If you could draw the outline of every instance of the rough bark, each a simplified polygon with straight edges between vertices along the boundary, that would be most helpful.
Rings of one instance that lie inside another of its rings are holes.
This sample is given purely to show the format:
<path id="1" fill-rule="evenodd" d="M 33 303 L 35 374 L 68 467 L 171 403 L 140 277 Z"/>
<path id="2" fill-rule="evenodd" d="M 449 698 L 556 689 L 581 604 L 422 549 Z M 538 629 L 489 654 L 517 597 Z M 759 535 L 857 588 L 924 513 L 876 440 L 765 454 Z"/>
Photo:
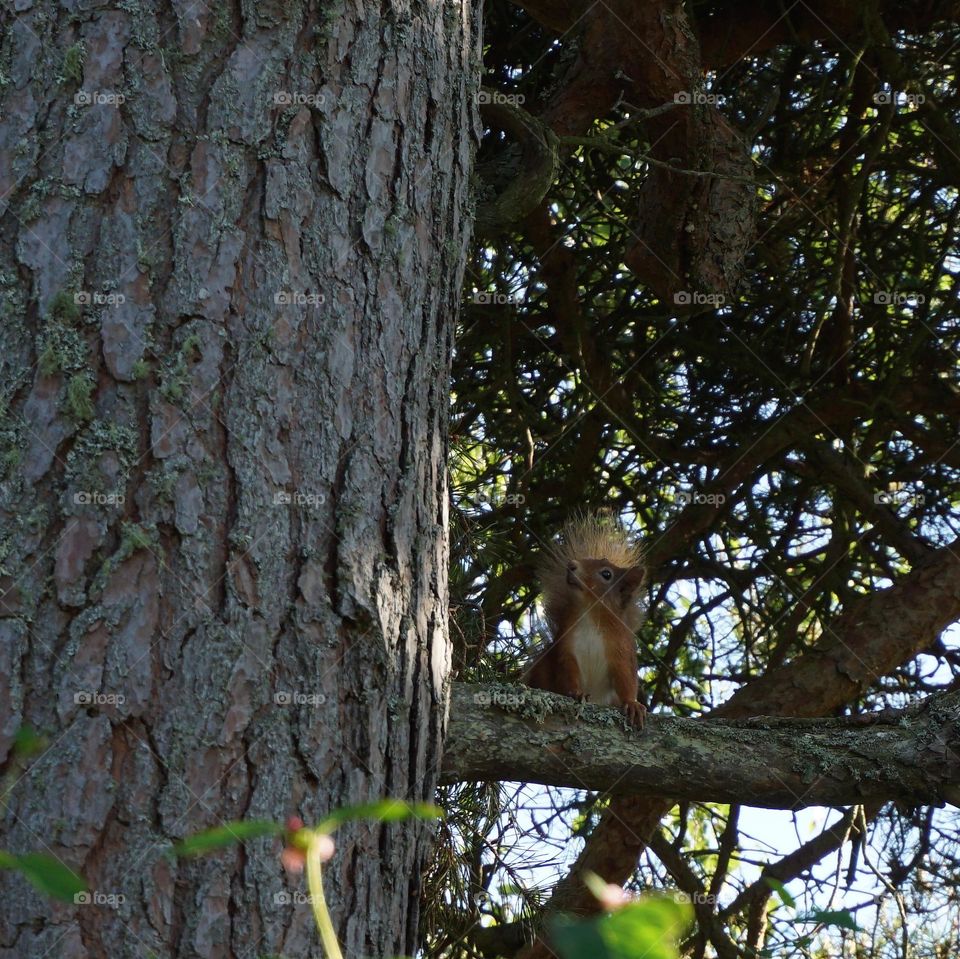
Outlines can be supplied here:
<path id="1" fill-rule="evenodd" d="M 602 791 L 614 795 L 643 794 L 692 801 L 738 803 L 761 807 L 795 809 L 813 805 L 851 805 L 895 800 L 910 804 L 940 804 L 960 798 L 960 693 L 931 700 L 915 714 L 882 715 L 830 720 L 757 718 L 735 721 L 713 720 L 696 721 L 651 715 L 642 736 L 628 727 L 615 709 L 585 705 L 543 691 L 501 686 L 456 684 L 451 699 L 451 714 L 441 782 L 509 780 Z"/>
<path id="2" fill-rule="evenodd" d="M 3 408 L 2 569 L 0 759 L 23 723 L 46 734 L 50 746 L 12 784 L 0 846 L 55 854 L 119 906 L 55 907 L 8 872 L 1 876 L 0 956 L 303 956 L 314 953 L 312 917 L 281 870 L 276 841 L 264 840 L 205 859 L 178 862 L 165 855 L 171 841 L 230 819 L 300 816 L 309 824 L 335 806 L 386 795 L 431 798 L 444 726 L 447 672 L 445 420 L 451 340 L 469 231 L 467 195 L 477 71 L 478 16 L 472 4 L 122 6 L 61 8 L 41 2 L 3 13 L 0 280 Z M 339 935 L 351 956 L 414 952 L 419 879 L 430 827 L 365 824 L 340 832 L 326 884 Z"/>

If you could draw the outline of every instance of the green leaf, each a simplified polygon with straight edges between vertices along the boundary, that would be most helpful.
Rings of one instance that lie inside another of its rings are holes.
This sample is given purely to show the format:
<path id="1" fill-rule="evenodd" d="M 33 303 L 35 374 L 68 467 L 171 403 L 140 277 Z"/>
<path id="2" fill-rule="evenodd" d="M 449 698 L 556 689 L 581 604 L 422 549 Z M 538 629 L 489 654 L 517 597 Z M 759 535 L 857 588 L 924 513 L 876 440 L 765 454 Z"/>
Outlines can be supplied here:
<path id="1" fill-rule="evenodd" d="M 209 829 L 188 837 L 173 846 L 174 853 L 179 856 L 201 855 L 240 842 L 269 835 L 281 835 L 286 831 L 283 825 L 268 821 L 248 820 L 250 821 L 235 821 Z"/>
<path id="2" fill-rule="evenodd" d="M 428 819 L 440 818 L 443 814 L 442 810 L 431 804 L 419 802 L 410 802 L 398 799 L 384 799 L 378 801 L 339 808 L 333 811 L 314 828 L 319 832 L 330 833 L 344 822 L 359 819 L 373 819 L 385 822 L 397 821 L 409 818 Z"/>
<path id="3" fill-rule="evenodd" d="M 608 946 L 620 956 L 653 959 L 676 959 L 679 939 L 692 920 L 692 908 L 687 901 L 664 896 L 649 896 L 616 911 L 600 921 L 602 934 Z"/>
<path id="4" fill-rule="evenodd" d="M 851 913 L 847 910 L 814 910 L 810 914 L 796 919 L 796 923 L 810 922 L 849 929 L 853 931 L 859 931 L 859 927 Z"/>
<path id="5" fill-rule="evenodd" d="M 75 895 L 85 891 L 86 887 L 84 880 L 54 857 L 37 853 L 29 853 L 21 855 L 16 855 L 0 850 L 0 868 L 12 869 L 20 872 L 41 892 L 54 898 L 73 903 Z"/>
<path id="6" fill-rule="evenodd" d="M 597 927 L 597 920 L 576 922 L 564 917 L 557 917 L 548 921 L 548 928 L 550 936 L 550 943 L 562 959 L 615 959 L 609 953 Z"/>
<path id="7" fill-rule="evenodd" d="M 556 920 L 550 927 L 552 944 L 563 959 L 678 959 L 678 941 L 692 919 L 692 910 L 688 902 L 668 896 L 646 896 L 636 902 L 627 905 L 600 919 L 583 922 Z"/>
<path id="8" fill-rule="evenodd" d="M 173 850 L 177 856 L 200 855 L 251 839 L 269 835 L 283 835 L 286 831 L 285 826 L 269 821 L 250 820 L 246 821 L 235 821 L 197 833 L 174 845 Z M 424 803 L 412 803 L 401 800 L 388 799 L 375 802 L 342 808 L 334 811 L 317 826 L 308 831 L 328 834 L 346 820 L 369 818 L 385 821 L 395 821 L 412 817 L 425 819 L 439 817 L 443 812 L 437 807 Z"/>
<path id="9" fill-rule="evenodd" d="M 782 904 L 792 908 L 796 908 L 796 903 L 793 897 L 787 890 L 784 884 L 776 879 L 768 876 L 764 877 L 765 881 L 773 890 L 777 892 Z"/>

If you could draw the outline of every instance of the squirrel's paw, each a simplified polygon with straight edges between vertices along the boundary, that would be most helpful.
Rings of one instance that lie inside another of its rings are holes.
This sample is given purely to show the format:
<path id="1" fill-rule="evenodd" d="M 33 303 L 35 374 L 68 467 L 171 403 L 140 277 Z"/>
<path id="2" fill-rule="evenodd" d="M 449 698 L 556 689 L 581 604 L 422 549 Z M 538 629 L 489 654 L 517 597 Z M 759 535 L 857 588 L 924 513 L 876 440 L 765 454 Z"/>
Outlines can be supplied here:
<path id="1" fill-rule="evenodd" d="M 642 731 L 644 728 L 645 717 L 647 712 L 646 707 L 641 703 L 636 701 L 624 703 L 623 711 L 631 725 Z"/>

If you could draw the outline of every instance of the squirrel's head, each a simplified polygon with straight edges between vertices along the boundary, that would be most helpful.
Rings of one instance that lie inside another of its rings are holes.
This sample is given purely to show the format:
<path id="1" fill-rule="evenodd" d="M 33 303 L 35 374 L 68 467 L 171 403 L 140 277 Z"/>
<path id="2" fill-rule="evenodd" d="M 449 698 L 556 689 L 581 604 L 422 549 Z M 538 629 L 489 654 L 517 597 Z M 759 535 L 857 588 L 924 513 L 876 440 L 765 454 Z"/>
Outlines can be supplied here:
<path id="1" fill-rule="evenodd" d="M 643 614 L 640 599 L 646 579 L 646 568 L 642 550 L 636 539 L 623 528 L 614 515 L 607 511 L 583 513 L 565 525 L 557 542 L 547 554 L 541 566 L 541 575 L 547 619 L 555 626 L 571 603 L 599 614 L 605 609 L 632 630 L 640 624 Z"/>
<path id="2" fill-rule="evenodd" d="M 566 567 L 566 581 L 569 588 L 584 592 L 583 599 L 601 603 L 613 611 L 622 612 L 636 603 L 646 578 L 646 569 L 641 566 L 620 567 L 604 558 L 598 559 L 583 558 L 569 561 Z"/>

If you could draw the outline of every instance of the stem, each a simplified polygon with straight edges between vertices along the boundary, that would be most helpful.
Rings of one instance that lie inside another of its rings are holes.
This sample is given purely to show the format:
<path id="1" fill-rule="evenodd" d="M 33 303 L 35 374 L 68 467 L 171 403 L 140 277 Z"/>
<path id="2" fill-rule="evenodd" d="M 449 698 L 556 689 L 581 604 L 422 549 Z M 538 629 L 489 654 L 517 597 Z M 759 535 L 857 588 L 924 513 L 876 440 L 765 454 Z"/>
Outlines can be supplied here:
<path id="1" fill-rule="evenodd" d="M 310 893 L 313 912 L 325 954 L 331 959 L 343 959 L 336 935 L 324 897 L 322 881 L 322 870 L 320 854 L 320 845 L 316 836 L 310 842 L 306 851 L 306 867 L 308 887 Z"/>

